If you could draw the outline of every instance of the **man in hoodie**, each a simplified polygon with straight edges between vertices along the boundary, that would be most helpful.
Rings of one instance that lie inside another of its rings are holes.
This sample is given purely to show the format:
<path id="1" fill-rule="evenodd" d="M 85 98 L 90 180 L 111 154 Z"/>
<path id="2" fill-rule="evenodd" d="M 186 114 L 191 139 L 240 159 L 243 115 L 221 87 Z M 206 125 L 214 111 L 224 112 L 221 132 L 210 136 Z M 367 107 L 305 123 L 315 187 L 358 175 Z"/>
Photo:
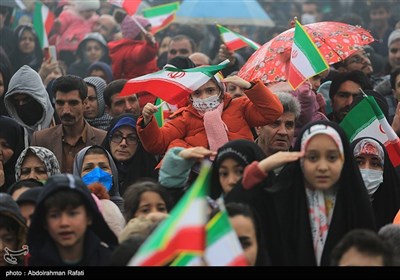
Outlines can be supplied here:
<path id="1" fill-rule="evenodd" d="M 6 92 L 4 100 L 6 108 L 10 116 L 20 125 L 24 128 L 24 143 L 25 147 L 29 146 L 33 133 L 42 129 L 50 127 L 52 123 L 54 111 L 48 94 L 38 73 L 28 66 L 24 65 L 13 75 L 10 81 L 8 91 Z"/>

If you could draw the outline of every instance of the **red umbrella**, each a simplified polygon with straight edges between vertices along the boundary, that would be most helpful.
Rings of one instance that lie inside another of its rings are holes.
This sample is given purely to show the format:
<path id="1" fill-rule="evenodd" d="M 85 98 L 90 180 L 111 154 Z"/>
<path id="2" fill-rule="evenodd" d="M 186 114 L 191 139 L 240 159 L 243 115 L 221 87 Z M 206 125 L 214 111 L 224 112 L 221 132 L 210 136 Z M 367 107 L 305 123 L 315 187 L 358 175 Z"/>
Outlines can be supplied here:
<path id="1" fill-rule="evenodd" d="M 368 31 L 360 27 L 338 22 L 319 22 L 305 25 L 303 25 L 326 60 L 329 65 L 344 60 L 357 50 L 361 46 L 372 43 L 374 39 Z M 289 64 L 291 50 L 294 32 L 294 28 L 291 28 L 267 42 L 252 55 L 239 71 L 238 75 L 244 79 L 249 81 L 259 77 L 265 83 L 272 83 L 282 81 L 286 81 L 286 76 Z"/>

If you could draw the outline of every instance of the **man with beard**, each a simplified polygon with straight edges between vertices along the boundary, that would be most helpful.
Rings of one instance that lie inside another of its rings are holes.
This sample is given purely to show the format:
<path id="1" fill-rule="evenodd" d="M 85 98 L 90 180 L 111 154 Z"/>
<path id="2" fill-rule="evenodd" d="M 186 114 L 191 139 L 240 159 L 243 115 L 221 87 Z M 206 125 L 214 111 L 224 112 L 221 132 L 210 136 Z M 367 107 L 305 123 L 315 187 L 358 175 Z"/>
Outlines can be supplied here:
<path id="1" fill-rule="evenodd" d="M 350 110 L 353 102 L 356 97 L 362 95 L 360 88 L 364 90 L 372 90 L 372 87 L 368 80 L 367 76 L 363 72 L 356 70 L 357 71 L 346 72 L 338 74 L 332 81 L 329 92 L 329 96 L 332 104 L 332 112 L 327 115 L 328 119 L 339 124 Z"/>
<path id="2" fill-rule="evenodd" d="M 45 147 L 54 152 L 60 164 L 61 173 L 72 173 L 73 169 L 73 161 L 76 154 L 84 147 L 94 145 L 100 145 L 106 136 L 106 132 L 91 126 L 85 121 L 83 116 L 84 110 L 84 101 L 87 97 L 87 85 L 80 77 L 69 75 L 58 78 L 54 82 L 53 89 L 55 100 L 55 106 L 56 112 L 61 122 L 62 123 L 54 127 L 43 130 L 33 134 L 32 141 L 32 145 Z"/>

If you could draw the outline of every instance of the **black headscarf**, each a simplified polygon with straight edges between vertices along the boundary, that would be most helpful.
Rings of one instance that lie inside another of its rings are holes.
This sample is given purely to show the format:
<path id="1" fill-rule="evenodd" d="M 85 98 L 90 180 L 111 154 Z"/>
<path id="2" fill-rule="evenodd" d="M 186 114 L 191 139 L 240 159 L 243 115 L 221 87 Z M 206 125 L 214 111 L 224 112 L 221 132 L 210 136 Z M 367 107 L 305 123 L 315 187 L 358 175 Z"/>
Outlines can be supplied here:
<path id="1" fill-rule="evenodd" d="M 237 161 L 243 168 L 254 161 L 259 161 L 265 158 L 265 154 L 259 146 L 255 143 L 248 140 L 234 140 L 228 142 L 218 149 L 217 154 L 212 166 L 212 181 L 210 197 L 216 199 L 220 196 L 223 191 L 220 183 L 219 176 L 219 168 L 222 162 L 227 158 L 231 158 Z"/>
<path id="2" fill-rule="evenodd" d="M 257 196 L 252 198 L 256 203 L 255 209 L 263 220 L 267 246 L 273 265 L 289 265 L 316 266 L 316 259 L 314 251 L 308 205 L 304 183 L 304 176 L 300 164 L 300 160 L 287 164 L 280 173 L 272 187 L 263 187 L 268 179 L 253 188 L 263 189 L 263 191 L 256 192 Z M 318 121 L 307 124 L 298 135 L 293 151 L 301 151 L 301 140 L 304 133 L 312 126 L 319 124 L 329 126 L 338 132 L 343 143 L 344 163 L 337 187 L 336 199 L 332 217 L 322 255 L 321 266 L 329 265 L 329 257 L 333 248 L 348 231 L 357 228 L 375 229 L 375 223 L 369 198 L 356 162 L 350 150 L 350 146 L 344 131 L 335 123 L 328 121 Z"/>
<path id="3" fill-rule="evenodd" d="M 4 138 L 10 147 L 14 152 L 11 158 L 7 162 L 4 166 L 5 178 L 5 182 L 4 187 L 0 186 L 0 192 L 6 192 L 7 188 L 12 185 L 15 181 L 15 168 L 16 162 L 21 152 L 24 148 L 23 138 L 23 129 L 17 122 L 10 118 L 5 116 L 0 116 L 0 138 Z"/>
<path id="4" fill-rule="evenodd" d="M 122 197 L 128 186 L 129 186 L 138 180 L 138 179 L 147 177 L 157 179 L 155 168 L 157 162 L 154 156 L 145 151 L 141 143 L 138 142 L 136 151 L 134 155 L 128 160 L 124 162 L 118 161 L 112 154 L 110 146 L 110 142 L 111 132 L 114 132 L 114 128 L 117 124 L 122 118 L 129 118 L 133 120 L 136 125 L 136 119 L 131 113 L 126 113 L 114 118 L 111 122 L 105 138 L 102 145 L 112 156 L 118 171 L 119 185 L 119 191 Z"/>
<path id="5" fill-rule="evenodd" d="M 17 47 L 10 58 L 12 65 L 14 73 L 19 70 L 19 68 L 26 64 L 36 71 L 39 71 L 43 60 L 43 54 L 41 46 L 37 35 L 35 31 L 32 26 L 26 25 L 20 25 L 15 29 L 14 33 L 17 43 Z M 34 38 L 35 47 L 33 52 L 28 54 L 22 53 L 19 47 L 19 43 L 22 37 L 23 31 L 28 31 L 32 33 Z"/>
<path id="6" fill-rule="evenodd" d="M 361 140 L 366 139 L 371 139 L 376 141 L 381 147 L 384 153 L 384 161 L 383 176 L 384 180 L 376 191 L 373 195 L 372 205 L 375 216 L 376 224 L 378 229 L 387 224 L 392 223 L 395 216 L 400 208 L 400 180 L 393 165 L 390 160 L 389 156 L 384 145 L 375 139 L 371 137 L 364 137 L 354 140 L 351 144 L 351 151 L 353 151 L 355 147 Z"/>

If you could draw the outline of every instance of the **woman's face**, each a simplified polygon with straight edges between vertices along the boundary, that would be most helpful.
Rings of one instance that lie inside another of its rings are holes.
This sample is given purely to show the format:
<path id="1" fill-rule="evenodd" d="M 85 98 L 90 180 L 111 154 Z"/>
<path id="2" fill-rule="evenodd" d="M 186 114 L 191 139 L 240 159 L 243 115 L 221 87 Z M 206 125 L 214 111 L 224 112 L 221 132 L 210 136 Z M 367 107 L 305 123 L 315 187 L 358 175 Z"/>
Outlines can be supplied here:
<path id="1" fill-rule="evenodd" d="M 34 52 L 35 46 L 35 40 L 34 35 L 29 31 L 27 30 L 23 31 L 23 32 L 19 42 L 19 47 L 20 51 L 24 54 L 29 54 L 33 52 Z"/>
<path id="2" fill-rule="evenodd" d="M 244 253 L 249 266 L 254 266 L 257 258 L 258 246 L 255 228 L 251 218 L 241 215 L 237 215 L 233 217 L 230 217 L 230 221 L 232 226 L 236 233 L 243 249 Z"/>
<path id="3" fill-rule="evenodd" d="M 22 164 L 21 165 L 21 171 L 20 180 L 30 179 L 34 179 L 40 181 L 49 179 L 48 178 L 48 176 L 46 167 L 44 163 L 35 155 L 29 152 L 28 152 Z"/>
<path id="4" fill-rule="evenodd" d="M 92 63 L 100 60 L 103 55 L 103 49 L 100 43 L 96 41 L 92 40 L 88 40 L 85 46 L 85 52 L 86 56 L 88 59 L 88 61 Z"/>
<path id="5" fill-rule="evenodd" d="M 330 188 L 339 180 L 344 162 L 341 158 L 340 152 L 334 140 L 329 135 L 319 134 L 311 138 L 305 152 L 303 169 L 306 188 L 307 187 L 318 190 L 326 190 Z"/>
<path id="6" fill-rule="evenodd" d="M 87 154 L 84 158 L 82 166 L 81 174 L 81 178 L 82 177 L 97 167 L 101 168 L 104 171 L 110 173 L 108 174 L 112 174 L 112 172 L 109 161 L 106 155 L 102 154 Z"/>
<path id="7" fill-rule="evenodd" d="M 139 205 L 137 210 L 134 214 L 134 218 L 143 216 L 144 217 L 151 213 L 168 213 L 165 201 L 162 198 L 158 193 L 151 191 L 146 191 L 141 194 Z"/>
<path id="8" fill-rule="evenodd" d="M 13 156 L 14 152 L 11 148 L 6 139 L 0 137 L 0 159 L 3 163 L 3 164 L 7 163 L 9 159 Z"/>
<path id="9" fill-rule="evenodd" d="M 370 154 L 361 154 L 356 157 L 356 159 L 359 169 L 366 169 L 383 171 L 383 167 L 381 163 L 381 161 L 378 157 L 378 156 Z"/>
<path id="10" fill-rule="evenodd" d="M 135 129 L 129 126 L 121 126 L 114 131 L 111 137 L 110 142 L 110 147 L 111 153 L 114 159 L 119 162 L 123 162 L 128 160 L 133 157 L 136 152 L 138 144 L 138 137 Z"/>
<path id="11" fill-rule="evenodd" d="M 226 158 L 228 159 L 223 160 L 218 169 L 219 179 L 222 189 L 225 194 L 231 191 L 236 184 L 241 178 L 243 174 L 244 169 L 245 168 L 241 165 L 235 160 L 231 158 Z"/>

